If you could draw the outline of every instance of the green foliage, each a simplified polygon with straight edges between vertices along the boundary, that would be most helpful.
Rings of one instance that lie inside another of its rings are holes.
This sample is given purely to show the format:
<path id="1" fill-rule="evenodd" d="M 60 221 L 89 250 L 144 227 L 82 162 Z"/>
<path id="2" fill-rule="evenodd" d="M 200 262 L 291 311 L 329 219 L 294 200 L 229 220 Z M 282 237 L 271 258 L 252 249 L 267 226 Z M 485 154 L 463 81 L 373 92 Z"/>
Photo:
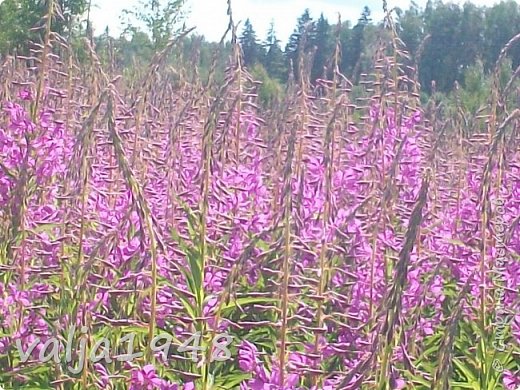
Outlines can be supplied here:
<path id="1" fill-rule="evenodd" d="M 118 51 L 120 55 L 120 61 L 122 66 L 126 68 L 141 63 L 148 63 L 153 56 L 154 52 L 153 44 L 148 35 L 142 31 L 136 30 L 134 32 L 129 40 L 123 36 L 118 40 L 117 45 Z"/>
<path id="2" fill-rule="evenodd" d="M 261 102 L 266 106 L 271 106 L 279 102 L 282 96 L 283 92 L 283 88 L 280 82 L 270 76 L 266 70 L 261 64 L 256 64 L 252 70 L 252 76 L 257 80 L 261 82 L 261 86 L 259 88 L 259 97 Z"/>
<path id="3" fill-rule="evenodd" d="M 474 65 L 470 66 L 464 73 L 464 87 L 461 93 L 461 100 L 463 105 L 467 111 L 474 114 L 485 105 L 489 97 L 489 91 L 490 85 L 489 81 L 485 76 L 483 63 L 481 61 L 477 61 Z"/>
<path id="4" fill-rule="evenodd" d="M 280 81 L 283 80 L 287 73 L 286 64 L 284 54 L 280 46 L 280 41 L 277 37 L 274 29 L 274 25 L 272 22 L 271 24 L 264 47 L 265 54 L 262 60 L 262 64 L 270 76 Z"/>
<path id="5" fill-rule="evenodd" d="M 244 58 L 244 64 L 247 66 L 251 66 L 257 63 L 261 54 L 261 46 L 258 44 L 256 34 L 251 23 L 249 19 L 247 19 L 244 25 L 244 31 L 239 39 L 241 47 L 243 52 Z"/>
<path id="6" fill-rule="evenodd" d="M 404 43 L 408 51 L 414 56 L 415 56 L 420 45 L 424 37 L 425 28 L 421 11 L 416 3 L 412 1 L 409 9 L 403 12 L 399 9 L 397 13 L 398 17 L 398 25 L 397 25 L 399 36 Z"/>
<path id="7" fill-rule="evenodd" d="M 34 27 L 45 11 L 43 6 L 39 4 L 33 4 L 34 2 L 27 0 L 20 1 L 18 0 L 4 0 L 0 5 L 0 53 L 4 53 L 9 51 L 26 47 L 29 39 L 34 39 L 36 36 L 35 32 L 27 33 L 33 27 Z"/>
<path id="8" fill-rule="evenodd" d="M 346 53 L 347 59 L 347 63 L 342 63 L 343 68 L 346 74 L 355 79 L 358 72 L 356 72 L 363 49 L 363 48 L 366 43 L 364 40 L 365 32 L 366 27 L 371 23 L 370 15 L 370 11 L 368 7 L 365 7 L 357 23 L 352 30 L 351 41 Z"/>
<path id="9" fill-rule="evenodd" d="M 41 32 L 35 28 L 42 27 L 44 23 L 43 19 L 47 11 L 47 6 L 46 1 L 30 0 L 4 0 L 0 5 L 0 54 L 16 51 L 27 53 L 30 41 L 39 41 Z M 56 3 L 63 18 L 55 14 L 52 27 L 53 31 L 59 34 L 63 34 L 68 31 L 69 26 L 74 27 L 74 23 L 78 17 L 82 16 L 86 10 L 87 4 L 87 0 L 58 0 Z"/>
<path id="10" fill-rule="evenodd" d="M 135 9 L 126 9 L 123 11 L 126 18 L 125 25 L 126 23 L 125 31 L 129 32 L 133 35 L 141 31 L 145 33 L 150 37 L 154 50 L 159 50 L 163 48 L 171 37 L 182 29 L 180 25 L 184 18 L 182 10 L 185 0 L 167 0 L 165 3 L 160 0 L 140 0 L 140 5 Z"/>
<path id="11" fill-rule="evenodd" d="M 518 347 L 514 344 L 510 327 L 507 327 L 505 334 L 506 341 L 512 347 L 502 351 L 494 350 L 492 346 L 497 335 L 495 330 L 491 327 L 484 331 L 474 318 L 464 317 L 457 322 L 453 348 L 453 373 L 450 377 L 450 383 L 449 388 L 455 389 L 492 390 L 503 390 L 504 388 L 501 382 L 501 371 L 493 369 L 493 361 L 499 361 L 503 368 L 514 372 L 520 368 L 518 359 L 515 360 L 514 354 L 518 354 Z M 402 372 L 415 389 L 430 389 L 432 384 L 429 377 L 433 377 L 435 370 L 439 363 L 439 357 L 443 336 L 447 330 L 446 326 L 441 326 L 431 335 L 420 341 L 423 351 L 413 362 L 414 370 L 406 369 Z M 443 304 L 443 312 L 448 321 L 453 314 L 455 302 L 460 298 L 460 293 L 454 281 L 445 283 L 444 292 L 446 299 Z"/>
<path id="12" fill-rule="evenodd" d="M 330 34 L 330 26 L 327 20 L 322 13 L 316 24 L 315 34 L 313 42 L 312 42 L 316 49 L 316 51 L 313 66 L 311 72 L 311 79 L 314 80 L 323 76 L 324 72 L 324 69 L 332 55 L 333 49 L 333 40 Z"/>
<path id="13" fill-rule="evenodd" d="M 462 42 L 459 38 L 460 31 L 461 11 L 458 5 L 437 3 L 435 8 L 428 15 L 424 21 L 431 36 L 421 57 L 420 68 L 422 72 L 421 77 L 421 84 L 427 88 L 430 84 L 431 80 L 435 80 L 438 90 L 443 91 L 451 90 L 454 86 L 454 81 L 460 81 L 461 77 L 461 67 L 459 54 L 462 47 Z"/>
<path id="14" fill-rule="evenodd" d="M 503 47 L 514 35 L 519 33 L 520 19 L 520 4 L 513 0 L 499 2 L 492 7 L 484 9 L 485 21 L 483 30 L 485 47 L 484 50 L 485 65 L 487 70 L 492 70 L 500 52 Z M 511 57 L 515 68 L 520 65 L 520 45 L 517 44 L 512 50 Z"/>
<path id="15" fill-rule="evenodd" d="M 298 18 L 296 27 L 294 31 L 291 35 L 285 49 L 285 52 L 288 68 L 292 62 L 292 71 L 296 76 L 298 78 L 299 71 L 298 56 L 301 49 L 305 53 L 311 49 L 312 45 L 314 29 L 314 23 L 309 10 L 307 8 L 302 15 Z M 304 34 L 308 34 L 305 37 L 305 46 L 301 48 L 301 44 L 304 39 Z"/>

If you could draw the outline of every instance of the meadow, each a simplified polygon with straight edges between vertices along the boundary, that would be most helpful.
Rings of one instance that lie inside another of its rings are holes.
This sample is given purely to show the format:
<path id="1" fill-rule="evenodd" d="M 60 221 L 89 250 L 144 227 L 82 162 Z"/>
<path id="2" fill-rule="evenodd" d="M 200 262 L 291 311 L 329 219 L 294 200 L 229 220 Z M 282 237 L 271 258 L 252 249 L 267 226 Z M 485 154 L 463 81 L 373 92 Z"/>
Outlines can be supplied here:
<path id="1" fill-rule="evenodd" d="M 373 59 L 373 70 L 354 85 L 339 70 L 340 46 L 339 42 L 323 78 L 309 82 L 310 59 L 300 52 L 298 74 L 293 74 L 280 101 L 267 107 L 258 101 L 259 84 L 242 64 L 240 46 L 235 42 L 222 80 L 215 76 L 220 53 L 215 51 L 208 75 L 200 75 L 197 68 L 177 69 L 167 60 L 188 31 L 172 38 L 148 65 L 129 75 L 101 61 L 88 39 L 82 40 L 83 58 L 47 24 L 43 42 L 28 56 L 7 56 L 0 66 L 0 374 L 0 386 L 6 389 L 255 389 L 431 389 L 518 390 L 520 386 L 520 124 L 518 69 L 504 79 L 502 69 L 509 49 L 520 44 L 520 34 L 512 38 L 498 57 L 487 102 L 475 115 L 456 103 L 447 108 L 432 98 L 421 101 L 416 67 L 395 31 L 389 14 L 387 26 L 391 40 L 381 40 Z"/>

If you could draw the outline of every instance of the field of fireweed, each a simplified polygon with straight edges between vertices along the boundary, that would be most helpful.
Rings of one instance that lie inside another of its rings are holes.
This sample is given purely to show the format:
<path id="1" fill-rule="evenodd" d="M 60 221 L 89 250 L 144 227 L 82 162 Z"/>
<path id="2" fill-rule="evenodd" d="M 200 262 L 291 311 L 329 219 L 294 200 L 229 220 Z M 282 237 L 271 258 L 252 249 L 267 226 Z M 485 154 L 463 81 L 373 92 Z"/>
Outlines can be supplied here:
<path id="1" fill-rule="evenodd" d="M 520 280 L 520 140 L 516 74 L 504 80 L 500 72 L 506 53 L 520 38 L 512 39 L 498 59 L 488 104 L 476 113 L 441 106 L 433 99 L 421 105 L 413 64 L 389 23 L 390 38 L 374 51 L 373 70 L 354 85 L 338 72 L 339 44 L 325 77 L 312 86 L 308 78 L 309 58 L 300 54 L 300 73 L 293 76 L 282 101 L 268 109 L 259 108 L 257 85 L 242 65 L 239 47 L 235 45 L 223 82 L 215 79 L 217 52 L 208 78 L 172 68 L 166 61 L 181 39 L 172 39 L 146 69 L 136 69 L 134 75 L 118 76 L 117 66 L 104 66 L 88 42 L 83 43 L 88 55 L 80 61 L 48 24 L 44 42 L 31 58 L 6 58 L 0 69 L 2 112 L 0 118 L 0 388 L 11 389 L 517 389 L 520 385 L 520 321 L 518 291 Z"/>

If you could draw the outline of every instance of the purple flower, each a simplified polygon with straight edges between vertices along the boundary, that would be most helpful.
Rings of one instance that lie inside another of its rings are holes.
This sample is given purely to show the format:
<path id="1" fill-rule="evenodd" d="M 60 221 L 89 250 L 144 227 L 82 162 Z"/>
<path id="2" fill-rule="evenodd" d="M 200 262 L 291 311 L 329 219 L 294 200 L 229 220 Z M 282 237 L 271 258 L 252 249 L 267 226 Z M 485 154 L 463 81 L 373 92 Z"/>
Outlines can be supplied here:
<path id="1" fill-rule="evenodd" d="M 503 373 L 503 383 L 506 389 L 509 390 L 518 390 L 518 389 L 520 385 L 520 371 L 513 373 L 512 371 L 508 370 L 504 370 Z"/>
<path id="2" fill-rule="evenodd" d="M 244 339 L 239 347 L 239 366 L 243 371 L 251 373 L 256 371 L 258 366 L 258 351 L 255 345 L 251 343 Z"/>
<path id="3" fill-rule="evenodd" d="M 162 388 L 159 386 L 163 385 L 163 381 L 156 375 L 155 368 L 153 365 L 147 365 L 137 370 L 132 371 L 131 381 L 131 385 L 130 390 L 152 390 L 158 388 Z"/>
<path id="4" fill-rule="evenodd" d="M 19 93 L 19 98 L 26 101 L 29 101 L 33 99 L 32 92 L 29 88 L 23 88 Z"/>

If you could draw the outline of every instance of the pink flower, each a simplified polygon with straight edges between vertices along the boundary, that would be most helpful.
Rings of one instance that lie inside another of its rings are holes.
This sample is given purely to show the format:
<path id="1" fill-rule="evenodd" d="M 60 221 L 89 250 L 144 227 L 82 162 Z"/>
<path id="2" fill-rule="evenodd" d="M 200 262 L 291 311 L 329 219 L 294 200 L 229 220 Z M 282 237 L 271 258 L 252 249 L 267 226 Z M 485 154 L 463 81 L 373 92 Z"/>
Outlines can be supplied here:
<path id="1" fill-rule="evenodd" d="M 29 88 L 23 88 L 19 93 L 19 98 L 26 101 L 29 101 L 33 99 L 32 92 Z"/>
<path id="2" fill-rule="evenodd" d="M 164 382 L 156 375 L 155 371 L 155 367 L 152 365 L 147 365 L 142 368 L 138 370 L 134 370 L 132 373 L 130 390 L 152 390 L 160 387 Z"/>
<path id="3" fill-rule="evenodd" d="M 255 372 L 257 368 L 258 364 L 258 358 L 257 360 L 258 351 L 255 345 L 245 340 L 244 340 L 239 347 L 239 366 L 243 371 L 248 372 Z"/>
<path id="4" fill-rule="evenodd" d="M 517 372 L 516 374 L 509 370 L 504 370 L 503 375 L 503 383 L 506 389 L 509 390 L 518 390 L 518 389 L 520 385 L 520 372 Z"/>

